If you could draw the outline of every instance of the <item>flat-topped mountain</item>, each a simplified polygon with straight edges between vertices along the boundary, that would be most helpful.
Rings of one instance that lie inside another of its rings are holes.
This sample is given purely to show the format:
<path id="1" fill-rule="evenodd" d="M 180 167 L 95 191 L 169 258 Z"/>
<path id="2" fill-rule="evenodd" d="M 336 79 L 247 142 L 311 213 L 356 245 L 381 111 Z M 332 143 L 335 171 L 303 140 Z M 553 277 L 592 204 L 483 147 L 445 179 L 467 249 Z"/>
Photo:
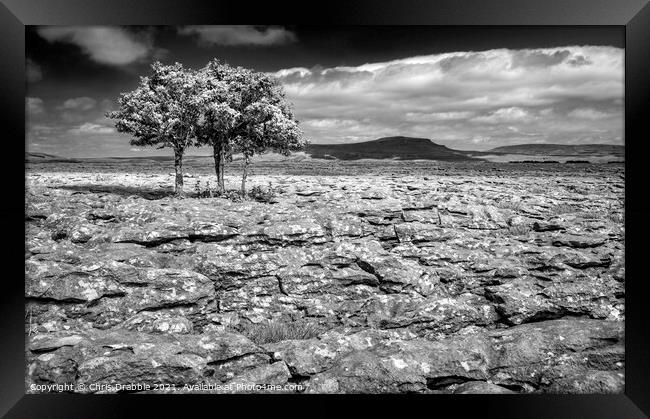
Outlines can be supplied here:
<path id="1" fill-rule="evenodd" d="M 399 136 L 386 137 L 371 141 L 343 144 L 311 144 L 304 151 L 313 158 L 349 160 L 366 159 L 388 159 L 411 160 L 421 159 L 430 160 L 444 160 L 448 161 L 461 160 L 475 160 L 465 153 L 435 143 L 428 139 Z"/>
<path id="2" fill-rule="evenodd" d="M 624 145 L 594 144 L 573 145 L 557 144 L 520 144 L 516 145 L 497 147 L 487 151 L 488 153 L 533 155 L 558 156 L 598 156 L 609 155 L 624 156 Z"/>

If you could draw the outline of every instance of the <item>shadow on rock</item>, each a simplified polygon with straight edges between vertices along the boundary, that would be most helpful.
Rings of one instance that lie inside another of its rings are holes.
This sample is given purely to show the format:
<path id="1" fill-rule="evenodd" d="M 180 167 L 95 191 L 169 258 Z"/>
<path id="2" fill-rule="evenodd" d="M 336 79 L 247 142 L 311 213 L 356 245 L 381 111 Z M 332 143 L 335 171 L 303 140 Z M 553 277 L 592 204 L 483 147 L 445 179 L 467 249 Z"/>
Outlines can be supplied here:
<path id="1" fill-rule="evenodd" d="M 76 191 L 82 193 L 108 193 L 126 197 L 135 195 L 148 200 L 156 200 L 172 196 L 174 196 L 174 192 L 172 188 L 152 188 L 115 185 L 71 185 L 67 186 L 59 186 L 56 188 Z"/>

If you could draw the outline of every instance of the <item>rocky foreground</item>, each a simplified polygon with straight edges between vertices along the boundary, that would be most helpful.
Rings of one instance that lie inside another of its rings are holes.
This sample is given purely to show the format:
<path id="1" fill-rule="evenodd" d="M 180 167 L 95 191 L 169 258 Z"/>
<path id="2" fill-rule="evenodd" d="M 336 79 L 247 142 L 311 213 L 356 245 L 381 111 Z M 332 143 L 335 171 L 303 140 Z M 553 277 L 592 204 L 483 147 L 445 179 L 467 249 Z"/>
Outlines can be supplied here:
<path id="1" fill-rule="evenodd" d="M 166 174 L 28 172 L 26 196 L 26 377 L 28 392 L 41 392 L 30 385 L 73 384 L 75 392 L 141 391 L 109 386 L 126 383 L 160 385 L 151 391 L 190 392 L 267 391 L 275 392 L 566 393 L 623 392 L 624 379 L 624 242 L 622 166 L 591 166 L 589 172 L 515 171 L 421 175 L 305 176 L 280 175 L 252 176 L 251 185 L 278 186 L 277 197 L 265 202 L 192 197 L 194 181 L 215 180 L 209 175 L 186 178 L 187 198 L 177 199 L 160 192 L 173 178 Z M 275 339 L 264 338 L 272 328 L 280 329 Z M 259 385 L 239 389 L 232 384 Z"/>

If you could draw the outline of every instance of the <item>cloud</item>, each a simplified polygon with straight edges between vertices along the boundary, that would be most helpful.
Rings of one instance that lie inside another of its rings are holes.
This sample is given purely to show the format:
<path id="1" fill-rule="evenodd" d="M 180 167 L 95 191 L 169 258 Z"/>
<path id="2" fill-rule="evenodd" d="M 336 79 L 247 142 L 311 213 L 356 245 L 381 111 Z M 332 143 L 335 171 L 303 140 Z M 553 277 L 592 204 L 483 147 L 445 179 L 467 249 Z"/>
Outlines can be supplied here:
<path id="1" fill-rule="evenodd" d="M 488 115 L 484 115 L 473 118 L 472 121 L 477 122 L 483 122 L 493 124 L 508 122 L 516 122 L 525 120 L 528 118 L 532 118 L 528 111 L 519 107 L 510 107 L 508 108 L 501 108 L 497 110 L 492 112 Z"/>
<path id="2" fill-rule="evenodd" d="M 524 50 L 514 51 L 512 54 L 512 64 L 513 68 L 518 67 L 547 67 L 559 64 L 566 60 L 572 53 L 568 50 L 564 49 L 564 50 L 551 51 L 537 50 Z"/>
<path id="3" fill-rule="evenodd" d="M 611 116 L 610 114 L 593 109 L 589 108 L 576 108 L 568 113 L 567 116 L 575 118 L 593 120 L 597 120 L 602 118 L 606 118 Z"/>
<path id="4" fill-rule="evenodd" d="M 112 134 L 116 133 L 115 128 L 95 123 L 88 122 L 72 128 L 68 130 L 69 133 L 74 134 L 90 135 L 101 134 Z"/>
<path id="5" fill-rule="evenodd" d="M 97 103 L 95 99 L 88 97 L 76 97 L 78 98 L 73 98 L 65 100 L 59 108 L 65 110 L 74 110 L 87 111 L 93 109 Z"/>
<path id="6" fill-rule="evenodd" d="M 198 36 L 199 41 L 205 44 L 210 45 L 236 46 L 241 45 L 250 45 L 267 46 L 288 44 L 297 40 L 296 34 L 281 27 L 232 26 L 206 26 L 185 26 L 178 29 L 179 34 L 184 35 L 194 35 Z"/>
<path id="7" fill-rule="evenodd" d="M 26 97 L 26 113 L 29 115 L 34 115 L 46 113 L 45 112 L 44 104 L 42 99 L 37 97 Z"/>
<path id="8" fill-rule="evenodd" d="M 70 123 L 78 123 L 91 120 L 94 115 L 102 111 L 97 108 L 97 100 L 90 97 L 77 97 L 75 98 L 70 98 L 65 100 L 58 106 L 56 108 L 60 113 L 60 118 L 64 121 Z"/>
<path id="9" fill-rule="evenodd" d="M 151 55 L 154 51 L 152 37 L 146 32 L 134 33 L 126 29 L 119 27 L 86 26 L 82 27 L 64 26 L 46 26 L 38 28 L 37 33 L 49 42 L 63 42 L 76 45 L 95 62 L 116 66 L 121 66 L 142 61 Z"/>
<path id="10" fill-rule="evenodd" d="M 407 112 L 405 116 L 407 121 L 420 122 L 446 121 L 466 119 L 474 115 L 474 112 L 462 112 L 458 111 L 456 112 L 435 112 L 431 113 L 415 112 Z"/>
<path id="11" fill-rule="evenodd" d="M 39 81 L 43 79 L 43 73 L 41 67 L 32 60 L 28 58 L 26 60 L 26 77 L 27 81 L 31 83 Z"/>
<path id="12" fill-rule="evenodd" d="M 437 54 L 352 66 L 283 69 L 272 74 L 282 83 L 308 138 L 314 142 L 345 142 L 352 138 L 362 141 L 375 139 L 380 134 L 425 137 L 458 148 L 474 148 L 477 144 L 484 148 L 527 142 L 557 142 L 576 141 L 621 142 L 623 121 L 623 48 L 587 46 L 568 46 L 559 48 L 513 50 L 505 49 Z"/>
<path id="13" fill-rule="evenodd" d="M 623 49 L 608 47 L 568 46 L 563 48 L 516 50 L 505 49 L 438 54 L 351 66 L 301 68 L 288 68 L 272 73 L 283 85 L 307 139 L 315 143 L 340 143 L 372 140 L 383 136 L 400 135 L 429 138 L 441 144 L 460 149 L 488 149 L 503 145 L 537 142 L 556 143 L 600 143 L 623 144 Z M 112 155 L 123 153 L 130 136 L 116 131 L 103 114 L 115 106 L 114 98 L 71 97 L 46 107 L 39 97 L 26 98 L 26 111 L 33 116 L 28 125 L 28 140 L 70 156 L 102 153 Z M 145 149 L 142 153 L 161 153 L 153 149 Z"/>

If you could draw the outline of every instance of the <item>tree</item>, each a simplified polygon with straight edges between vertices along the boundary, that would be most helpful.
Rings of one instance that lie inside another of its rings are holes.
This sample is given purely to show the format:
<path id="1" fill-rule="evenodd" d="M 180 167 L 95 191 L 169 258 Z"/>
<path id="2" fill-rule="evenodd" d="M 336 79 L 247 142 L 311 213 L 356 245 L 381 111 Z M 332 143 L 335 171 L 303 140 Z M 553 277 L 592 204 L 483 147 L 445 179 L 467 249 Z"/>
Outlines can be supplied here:
<path id="1" fill-rule="evenodd" d="M 201 116 L 197 133 L 198 143 L 212 145 L 219 190 L 224 191 L 223 174 L 225 162 L 232 160 L 232 152 L 241 152 L 244 157 L 244 169 L 242 177 L 242 193 L 245 193 L 245 184 L 250 156 L 272 150 L 288 155 L 292 151 L 304 147 L 305 143 L 280 84 L 270 76 L 240 67 L 233 67 L 214 59 L 199 71 L 201 90 Z"/>
<path id="2" fill-rule="evenodd" d="M 198 144 L 212 146 L 217 185 L 219 192 L 225 192 L 224 173 L 225 163 L 232 158 L 231 145 L 240 114 L 237 109 L 238 98 L 233 88 L 236 72 L 244 70 L 234 68 L 215 60 L 207 65 L 196 74 L 201 88 L 200 103 L 201 109 L 196 131 Z"/>
<path id="3" fill-rule="evenodd" d="M 262 154 L 268 151 L 273 151 L 288 156 L 291 152 L 302 149 L 306 143 L 290 108 L 285 101 L 281 90 L 276 90 L 277 96 L 266 97 L 248 106 L 243 113 L 243 117 L 246 121 L 245 125 L 245 132 L 236 137 L 234 150 L 243 154 L 244 163 L 241 186 L 241 191 L 244 195 L 250 157 L 256 154 Z"/>
<path id="4" fill-rule="evenodd" d="M 137 146 L 157 146 L 161 148 L 169 147 L 174 150 L 175 180 L 175 191 L 177 195 L 183 195 L 183 175 L 182 160 L 186 148 L 193 145 L 196 137 L 195 132 L 202 102 L 199 89 L 199 85 L 195 72 L 183 69 L 182 64 L 164 65 L 156 61 L 151 67 L 152 72 L 150 76 L 141 77 L 138 87 L 133 91 L 121 94 L 118 100 L 119 110 L 106 113 L 108 117 L 116 120 L 115 124 L 118 131 L 128 133 L 133 136 L 130 143 Z"/>

